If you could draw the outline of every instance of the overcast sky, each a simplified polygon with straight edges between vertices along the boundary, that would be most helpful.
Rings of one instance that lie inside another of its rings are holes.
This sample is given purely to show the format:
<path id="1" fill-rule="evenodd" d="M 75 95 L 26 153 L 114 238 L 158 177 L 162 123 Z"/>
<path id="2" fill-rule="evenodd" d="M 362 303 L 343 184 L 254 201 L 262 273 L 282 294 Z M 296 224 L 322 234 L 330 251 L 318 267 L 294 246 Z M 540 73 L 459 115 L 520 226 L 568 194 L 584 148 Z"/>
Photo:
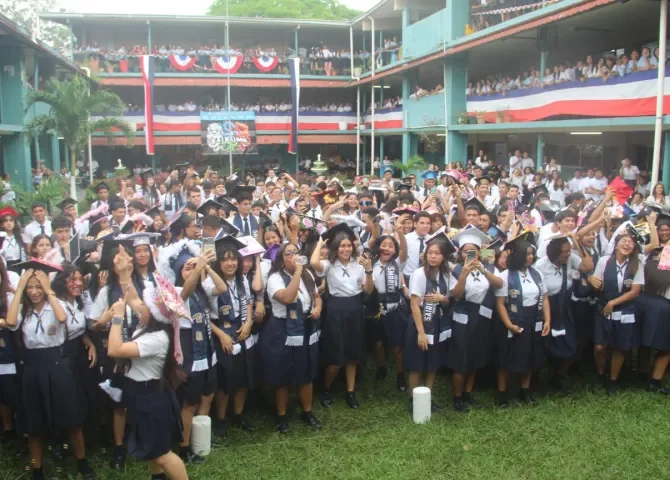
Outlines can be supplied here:
<path id="1" fill-rule="evenodd" d="M 156 14 L 179 15 L 200 15 L 205 13 L 213 0 L 190 0 L 186 2 L 157 0 L 146 0 L 142 1 L 132 0 L 115 0 L 112 2 L 92 2 L 89 0 L 60 0 L 58 3 L 64 8 L 70 11 L 81 13 L 108 13 L 131 14 Z M 341 3 L 355 9 L 362 10 L 367 10 L 380 0 L 340 0 Z"/>

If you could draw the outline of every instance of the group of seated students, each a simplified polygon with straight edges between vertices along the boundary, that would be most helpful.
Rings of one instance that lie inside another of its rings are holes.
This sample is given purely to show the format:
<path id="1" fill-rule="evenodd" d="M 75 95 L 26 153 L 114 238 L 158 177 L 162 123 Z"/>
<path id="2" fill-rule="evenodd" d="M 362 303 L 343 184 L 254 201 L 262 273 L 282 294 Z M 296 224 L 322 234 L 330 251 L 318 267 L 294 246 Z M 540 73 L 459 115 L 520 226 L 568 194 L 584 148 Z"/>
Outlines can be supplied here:
<path id="1" fill-rule="evenodd" d="M 27 436 L 33 479 L 43 479 L 44 442 L 57 452 L 67 431 L 79 473 L 88 480 L 96 477 L 85 456 L 93 431 L 113 441 L 111 467 L 122 468 L 127 455 L 149 463 L 152 479 L 188 479 L 185 464 L 205 461 L 190 445 L 193 417 L 211 415 L 215 446 L 229 435 L 229 426 L 253 432 L 246 397 L 271 394 L 277 432 L 289 432 L 288 398 L 296 390 L 303 424 L 312 429 L 323 428 L 312 407 L 315 389 L 322 408 L 332 408 L 341 398 L 350 409 L 358 410 L 357 371 L 366 358 L 366 345 L 374 351 L 375 381 L 385 383 L 391 361 L 395 387 L 412 410 L 412 389 L 423 384 L 432 390 L 442 368 L 450 370 L 453 408 L 459 413 L 483 406 L 475 396 L 478 372 L 489 371 L 496 375 L 495 406 L 509 407 L 508 388 L 514 375 L 520 377 L 519 403 L 536 405 L 537 373 L 547 361 L 550 388 L 568 393 L 572 368 L 590 369 L 609 395 L 616 395 L 621 371 L 634 352 L 639 375 L 649 392 L 669 394 L 661 384 L 670 358 L 670 331 L 663 325 L 670 312 L 670 272 L 665 249 L 670 248 L 670 216 L 664 207 L 650 201 L 636 213 L 622 208 L 612 190 L 606 189 L 600 202 L 588 201 L 578 191 L 560 208 L 551 202 L 545 188 L 537 188 L 522 202 L 519 185 L 500 180 L 491 165 L 473 177 L 456 169 L 426 171 L 419 186 L 415 174 L 399 181 L 387 170 L 382 177 L 358 177 L 353 189 L 345 190 L 337 178 L 292 175 L 271 169 L 261 177 L 220 176 L 209 167 L 201 176 L 193 165 L 181 165 L 164 177 L 148 169 L 119 186 L 101 182 L 92 187 L 97 196 L 89 211 L 78 215 L 75 200 L 66 198 L 51 221 L 43 204 L 32 205 L 33 222 L 22 228 L 12 207 L 0 211 L 0 410 L 5 438 Z M 441 412 L 443 398 L 433 396 L 432 411 Z"/>
<path id="2" fill-rule="evenodd" d="M 629 54 L 623 53 L 618 57 L 609 55 L 600 57 L 595 61 L 594 55 L 587 55 L 586 60 L 580 60 L 574 65 L 568 62 L 555 65 L 553 69 L 549 67 L 543 72 L 532 66 L 521 73 L 506 75 L 494 75 L 469 83 L 466 92 L 466 96 L 484 96 L 499 93 L 505 94 L 511 90 L 547 87 L 564 83 L 578 81 L 582 82 L 588 79 L 599 78 L 606 82 L 609 78 L 620 77 L 658 68 L 658 60 L 659 48 L 655 49 L 653 55 L 650 48 L 645 46 L 640 51 L 634 50 Z"/>
<path id="3" fill-rule="evenodd" d="M 471 22 L 466 27 L 466 34 L 470 34 L 501 23 L 560 1 L 560 0 L 470 0 L 471 16 Z"/>
<path id="4" fill-rule="evenodd" d="M 210 99 L 207 103 L 199 105 L 193 101 L 189 100 L 183 103 L 171 103 L 167 104 L 161 103 L 155 104 L 154 108 L 155 112 L 197 112 L 201 111 L 216 112 L 227 111 L 228 108 L 225 103 Z M 240 111 L 261 112 L 292 112 L 292 106 L 291 102 L 282 101 L 278 102 L 230 103 L 230 110 L 236 112 Z M 347 113 L 352 111 L 352 107 L 351 103 L 341 102 L 339 103 L 331 103 L 317 104 L 313 103 L 300 105 L 300 112 L 332 112 Z M 136 103 L 124 104 L 123 113 L 130 113 L 143 111 L 143 105 Z"/>

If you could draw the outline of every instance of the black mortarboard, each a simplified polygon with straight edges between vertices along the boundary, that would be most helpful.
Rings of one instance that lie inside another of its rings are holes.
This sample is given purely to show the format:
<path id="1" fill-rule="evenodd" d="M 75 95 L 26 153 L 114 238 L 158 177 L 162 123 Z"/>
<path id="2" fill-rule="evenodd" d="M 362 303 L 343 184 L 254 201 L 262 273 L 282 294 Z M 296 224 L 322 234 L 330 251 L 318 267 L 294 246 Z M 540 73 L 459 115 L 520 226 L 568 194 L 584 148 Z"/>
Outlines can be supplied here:
<path id="1" fill-rule="evenodd" d="M 210 199 L 206 201 L 197 209 L 197 213 L 202 214 L 200 215 L 204 215 L 208 214 L 206 213 L 209 209 L 214 208 L 218 211 L 220 209 L 224 209 L 225 211 L 225 206 L 214 200 Z"/>
<path id="2" fill-rule="evenodd" d="M 160 211 L 158 207 L 156 206 L 149 209 L 144 212 L 143 213 L 148 216 L 148 217 L 153 218 L 160 215 Z"/>
<path id="3" fill-rule="evenodd" d="M 141 175 L 150 174 L 154 175 L 153 174 L 153 170 L 152 168 L 149 168 L 142 170 Z"/>
<path id="4" fill-rule="evenodd" d="M 215 240 L 215 246 L 217 254 L 217 258 L 222 259 L 222 255 L 220 255 L 221 250 L 228 247 L 239 250 L 247 246 L 242 242 L 232 235 L 225 235 Z"/>
<path id="5" fill-rule="evenodd" d="M 116 210 L 120 208 L 126 208 L 125 202 L 120 198 L 117 196 L 115 196 L 109 200 L 109 210 L 110 214 L 113 210 Z"/>
<path id="6" fill-rule="evenodd" d="M 261 211 L 260 213 L 259 211 L 259 225 L 266 229 L 268 227 L 274 224 L 272 220 L 265 212 Z"/>
<path id="7" fill-rule="evenodd" d="M 247 194 L 251 195 L 256 189 L 256 187 L 255 186 L 251 186 L 237 185 L 239 186 L 235 186 L 230 195 L 233 198 L 238 199 L 239 196 L 243 194 Z"/>
<path id="8" fill-rule="evenodd" d="M 95 192 L 98 194 L 101 189 L 105 189 L 109 191 L 109 187 L 105 182 L 101 182 L 95 186 Z"/>
<path id="9" fill-rule="evenodd" d="M 419 212 L 415 209 L 410 207 L 401 207 L 394 209 L 392 213 L 395 215 L 401 216 L 402 215 L 409 214 L 412 219 L 416 213 L 418 213 Z"/>
<path id="10" fill-rule="evenodd" d="M 227 198 L 224 196 L 219 196 L 221 197 L 217 197 L 217 201 L 222 205 L 226 215 L 229 215 L 231 211 L 239 211 L 238 207 Z"/>
<path id="11" fill-rule="evenodd" d="M 465 202 L 464 207 L 465 208 L 471 207 L 469 208 L 476 207 L 479 211 L 480 213 L 484 213 L 488 211 L 487 210 L 484 204 L 475 196 Z"/>
<path id="12" fill-rule="evenodd" d="M 235 236 L 242 232 L 240 230 L 231 223 L 225 220 L 222 220 L 221 225 L 224 234 Z"/>
<path id="13" fill-rule="evenodd" d="M 124 234 L 128 234 L 132 233 L 134 226 L 134 222 L 127 220 L 121 227 L 119 231 L 119 233 Z"/>
<path id="14" fill-rule="evenodd" d="M 343 222 L 336 225 L 324 232 L 321 236 L 323 240 L 331 242 L 337 234 L 342 233 L 346 234 L 350 239 L 352 243 L 356 235 L 352 229 L 347 224 Z"/>
<path id="15" fill-rule="evenodd" d="M 69 197 L 67 197 L 56 206 L 62 211 L 69 207 L 77 204 L 77 201 Z"/>
<path id="16" fill-rule="evenodd" d="M 489 230 L 489 234 L 494 241 L 498 239 L 505 240 L 507 236 L 506 233 L 501 230 L 498 225 L 494 224 L 491 224 Z M 493 232 L 490 231 L 493 229 Z"/>
<path id="17" fill-rule="evenodd" d="M 535 237 L 534 233 L 526 230 L 521 232 L 518 236 L 511 240 L 506 243 L 505 246 L 506 249 L 515 249 L 519 241 L 526 241 L 535 246 Z"/>
<path id="18" fill-rule="evenodd" d="M 50 263 L 40 259 L 34 258 L 30 259 L 30 260 L 12 265 L 7 269 L 19 273 L 25 270 L 30 269 L 42 271 L 48 274 L 57 272 L 62 271 L 62 266 Z"/>
<path id="19" fill-rule="evenodd" d="M 413 188 L 412 187 L 410 184 L 406 183 L 395 184 L 395 190 L 399 192 L 404 191 L 409 191 Z"/>
<path id="20" fill-rule="evenodd" d="M 81 254 L 80 249 L 80 244 L 79 233 L 77 232 L 70 240 L 69 245 L 70 257 L 70 261 L 73 265 L 77 263 Z"/>
<path id="21" fill-rule="evenodd" d="M 177 169 L 189 166 L 189 162 L 185 162 L 185 163 L 176 164 L 175 167 Z"/>
<path id="22" fill-rule="evenodd" d="M 426 246 L 428 246 L 434 242 L 444 243 L 447 247 L 447 256 L 449 256 L 456 252 L 457 250 L 455 246 L 448 237 L 443 230 L 441 230 L 426 239 Z"/>
<path id="23" fill-rule="evenodd" d="M 109 240 L 104 240 L 103 243 L 100 259 L 100 270 L 112 271 L 114 266 L 113 264 L 114 258 L 118 250 L 119 246 L 123 245 L 127 250 L 130 255 L 132 255 L 133 247 L 133 240 L 123 240 L 111 239 Z"/>
<path id="24" fill-rule="evenodd" d="M 646 245 L 647 242 L 645 237 L 635 226 L 631 225 L 627 225 L 626 228 L 626 232 L 632 237 L 635 242 L 642 246 Z"/>

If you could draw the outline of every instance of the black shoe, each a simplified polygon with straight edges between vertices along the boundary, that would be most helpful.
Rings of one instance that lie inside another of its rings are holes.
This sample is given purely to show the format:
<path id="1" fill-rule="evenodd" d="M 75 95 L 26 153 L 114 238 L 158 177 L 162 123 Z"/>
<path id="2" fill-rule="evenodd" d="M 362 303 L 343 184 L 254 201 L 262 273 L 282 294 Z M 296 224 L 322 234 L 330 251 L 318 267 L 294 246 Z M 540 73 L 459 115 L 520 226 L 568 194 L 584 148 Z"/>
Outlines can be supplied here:
<path id="1" fill-rule="evenodd" d="M 49 449 L 54 462 L 57 463 L 61 463 L 64 461 L 65 457 L 62 445 L 59 443 L 57 443 L 50 446 Z"/>
<path id="2" fill-rule="evenodd" d="M 354 392 L 347 392 L 346 395 L 346 402 L 349 407 L 353 409 L 358 409 L 360 405 L 359 404 Z"/>
<path id="3" fill-rule="evenodd" d="M 617 394 L 617 385 L 616 381 L 609 381 L 607 385 L 607 395 L 613 396 Z"/>
<path id="4" fill-rule="evenodd" d="M 554 375 L 550 382 L 551 387 L 558 391 L 566 393 L 571 393 L 572 391 L 570 384 L 569 378 L 564 375 Z"/>
<path id="5" fill-rule="evenodd" d="M 96 480 L 96 474 L 90 466 L 87 460 L 85 458 L 77 461 L 77 468 L 79 473 L 84 480 Z"/>
<path id="6" fill-rule="evenodd" d="M 300 415 L 301 420 L 310 427 L 315 430 L 321 429 L 322 425 L 318 418 L 314 416 L 312 412 L 306 412 L 302 411 Z"/>
<path id="7" fill-rule="evenodd" d="M 481 403 L 475 399 L 474 398 L 471 392 L 464 392 L 463 394 L 463 398 L 464 402 L 468 404 L 471 408 L 478 409 L 482 407 Z"/>
<path id="8" fill-rule="evenodd" d="M 507 396 L 507 392 L 496 391 L 496 395 L 495 400 L 494 402 L 496 407 L 501 408 L 507 408 L 509 405 L 508 397 Z"/>
<path id="9" fill-rule="evenodd" d="M 460 398 L 454 398 L 454 409 L 458 412 L 465 413 L 470 411 L 470 408 L 468 404 L 464 401 L 462 397 L 458 397 Z"/>
<path id="10" fill-rule="evenodd" d="M 379 366 L 376 371 L 375 380 L 376 382 L 380 382 L 384 380 L 387 376 L 388 370 L 386 366 Z"/>
<path id="11" fill-rule="evenodd" d="M 331 408 L 334 404 L 334 400 L 332 396 L 328 390 L 321 392 L 320 396 L 319 394 L 320 403 L 323 407 L 327 408 Z"/>
<path id="12" fill-rule="evenodd" d="M 667 389 L 660 384 L 660 381 L 656 381 L 652 380 L 653 381 L 650 381 L 647 387 L 647 390 L 652 393 L 658 393 L 664 395 L 670 395 L 670 390 Z"/>
<path id="13" fill-rule="evenodd" d="M 276 423 L 276 429 L 279 433 L 283 434 L 287 434 L 289 431 L 289 427 L 287 417 L 286 415 L 280 415 L 282 416 L 277 416 Z"/>
<path id="14" fill-rule="evenodd" d="M 184 464 L 202 464 L 207 460 L 202 456 L 192 451 L 190 447 L 185 448 L 187 449 L 180 451 L 179 457 L 183 460 Z"/>
<path id="15" fill-rule="evenodd" d="M 215 437 L 213 434 L 211 437 L 210 443 L 211 449 L 214 449 L 219 448 L 223 446 L 223 443 L 216 438 Z"/>
<path id="16" fill-rule="evenodd" d="M 255 430 L 254 426 L 241 414 L 233 416 L 233 424 L 243 430 L 249 432 L 254 432 Z"/>
<path id="17" fill-rule="evenodd" d="M 530 390 L 531 389 L 527 389 L 521 388 L 519 394 L 519 399 L 523 404 L 530 405 L 532 406 L 537 404 L 537 400 L 535 396 Z"/>
<path id="18" fill-rule="evenodd" d="M 646 372 L 638 372 L 637 374 L 637 378 L 638 382 L 644 385 L 648 384 L 651 378 L 650 374 Z"/>
<path id="19" fill-rule="evenodd" d="M 434 413 L 440 413 L 444 412 L 444 409 L 439 405 L 433 401 L 431 401 L 431 412 Z"/>
<path id="20" fill-rule="evenodd" d="M 112 458 L 110 462 L 110 467 L 115 470 L 120 470 L 124 468 L 125 463 L 126 451 L 123 446 L 116 446 L 113 453 Z"/>
<path id="21" fill-rule="evenodd" d="M 214 435 L 220 439 L 224 440 L 228 438 L 228 435 L 227 424 L 225 420 L 218 420 L 215 424 L 214 431 Z"/>
<path id="22" fill-rule="evenodd" d="M 402 392 L 404 392 L 403 393 L 407 391 L 407 387 L 405 379 L 404 373 L 399 373 L 397 374 L 396 383 L 397 391 Z"/>

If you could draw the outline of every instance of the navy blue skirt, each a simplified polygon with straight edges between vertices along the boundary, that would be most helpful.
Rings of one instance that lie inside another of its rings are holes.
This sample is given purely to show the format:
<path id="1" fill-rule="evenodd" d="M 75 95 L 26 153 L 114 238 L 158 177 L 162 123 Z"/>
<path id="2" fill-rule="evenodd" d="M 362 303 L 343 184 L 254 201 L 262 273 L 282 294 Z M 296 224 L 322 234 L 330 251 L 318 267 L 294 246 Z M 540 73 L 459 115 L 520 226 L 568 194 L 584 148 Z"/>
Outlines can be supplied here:
<path id="1" fill-rule="evenodd" d="M 592 340 L 594 336 L 595 314 L 596 313 L 595 304 L 593 304 L 588 301 L 580 301 L 572 300 L 570 301 L 572 312 L 572 316 L 574 323 L 577 338 Z"/>
<path id="2" fill-rule="evenodd" d="M 83 343 L 81 336 L 66 341 L 64 345 L 64 358 L 70 367 L 76 381 L 80 388 L 80 392 L 84 394 L 83 401 L 88 405 L 96 401 L 99 389 L 98 385 L 100 376 L 97 365 L 90 369 L 90 363 L 88 359 L 88 352 Z M 96 352 L 98 351 L 96 346 Z"/>
<path id="3" fill-rule="evenodd" d="M 523 307 L 522 315 L 516 324 L 524 330 L 521 334 L 513 334 L 506 328 L 501 332 L 502 336 L 498 341 L 499 364 L 500 368 L 508 372 L 517 373 L 524 373 L 537 369 L 541 366 L 543 358 L 543 343 L 542 330 L 543 322 L 538 320 L 538 305 L 528 307 Z"/>
<path id="4" fill-rule="evenodd" d="M 86 419 L 87 411 L 86 405 L 81 401 L 84 397 L 68 363 L 62 357 L 62 351 L 61 347 L 38 349 L 26 349 L 23 354 L 24 366 L 20 377 L 19 402 L 17 412 L 17 423 L 20 432 L 24 434 L 53 434 L 62 430 L 69 430 L 81 427 Z"/>
<path id="5" fill-rule="evenodd" d="M 263 378 L 266 383 L 275 387 L 299 386 L 311 383 L 317 377 L 319 364 L 319 350 L 318 333 L 303 336 L 303 346 L 293 346 L 286 345 L 287 336 L 286 329 L 286 319 L 279 318 L 272 316 L 269 320 L 259 340 L 259 349 L 262 360 L 263 372 Z"/>
<path id="6" fill-rule="evenodd" d="M 401 304 L 395 309 L 381 316 L 381 320 L 384 329 L 387 345 L 392 348 L 403 348 L 405 345 L 405 338 L 407 331 L 407 326 L 409 322 L 413 322 L 410 315 L 406 304 Z"/>
<path id="7" fill-rule="evenodd" d="M 167 385 L 163 385 L 157 380 L 146 382 L 136 382 L 126 377 L 124 381 L 123 392 L 123 402 L 127 407 L 127 428 L 125 434 L 125 443 L 128 453 L 135 459 L 139 461 L 147 461 L 155 459 L 168 453 L 174 444 L 178 443 L 182 437 L 181 413 L 174 392 Z"/>
<path id="8" fill-rule="evenodd" d="M 458 373 L 471 373 L 485 366 L 489 363 L 491 348 L 491 339 L 493 332 L 493 319 L 480 314 L 480 304 L 462 301 L 453 313 L 451 325 L 452 335 L 447 351 L 446 360 L 446 366 Z"/>
<path id="9" fill-rule="evenodd" d="M 433 344 L 429 344 L 426 351 L 422 351 L 418 346 L 418 332 L 415 324 L 413 320 L 408 322 L 406 331 L 403 364 L 406 371 L 423 373 L 428 372 L 435 372 L 446 364 L 448 337 L 439 342 L 440 333 L 436 333 L 433 338 Z M 440 322 L 443 326 L 447 324 L 447 319 L 443 318 Z"/>
<path id="10" fill-rule="evenodd" d="M 17 406 L 18 402 L 19 376 L 16 374 L 0 374 L 0 405 L 5 405 L 14 408 Z"/>
<path id="11" fill-rule="evenodd" d="M 670 352 L 670 301 L 664 297 L 643 293 L 642 292 L 636 300 L 636 305 L 637 319 L 641 326 L 641 345 L 650 348 L 665 352 Z"/>
<path id="12" fill-rule="evenodd" d="M 215 339 L 215 347 L 217 358 L 217 388 L 225 393 L 229 395 L 240 389 L 254 389 L 256 385 L 257 364 L 256 357 L 257 348 L 255 344 L 258 338 L 256 335 L 251 335 L 248 339 L 240 344 L 234 343 L 234 353 L 225 353 L 218 338 Z M 236 342 L 237 338 L 237 334 L 230 328 L 220 328 Z M 219 326 L 222 322 L 219 318 Z"/>
<path id="13" fill-rule="evenodd" d="M 327 313 L 322 325 L 321 347 L 325 364 L 329 366 L 343 366 L 349 362 L 358 363 L 364 359 L 364 351 L 365 311 L 363 301 L 363 294 L 350 297 L 343 297 L 329 296 L 327 303 Z"/>
<path id="14" fill-rule="evenodd" d="M 594 336 L 594 344 L 608 346 L 615 349 L 625 351 L 634 349 L 639 347 L 640 343 L 640 327 L 637 320 L 637 314 L 634 309 L 631 317 L 621 315 L 622 319 L 605 318 L 602 314 L 603 305 L 597 304 L 596 309 Z M 622 311 L 615 309 L 612 314 Z"/>
<path id="15" fill-rule="evenodd" d="M 561 308 L 558 295 L 549 296 L 549 301 L 551 309 L 551 330 L 549 335 L 544 338 L 544 345 L 546 356 L 550 358 L 566 359 L 573 357 L 576 353 L 577 346 L 575 322 L 573 321 L 571 300 L 569 294 L 566 294 L 562 310 Z"/>

